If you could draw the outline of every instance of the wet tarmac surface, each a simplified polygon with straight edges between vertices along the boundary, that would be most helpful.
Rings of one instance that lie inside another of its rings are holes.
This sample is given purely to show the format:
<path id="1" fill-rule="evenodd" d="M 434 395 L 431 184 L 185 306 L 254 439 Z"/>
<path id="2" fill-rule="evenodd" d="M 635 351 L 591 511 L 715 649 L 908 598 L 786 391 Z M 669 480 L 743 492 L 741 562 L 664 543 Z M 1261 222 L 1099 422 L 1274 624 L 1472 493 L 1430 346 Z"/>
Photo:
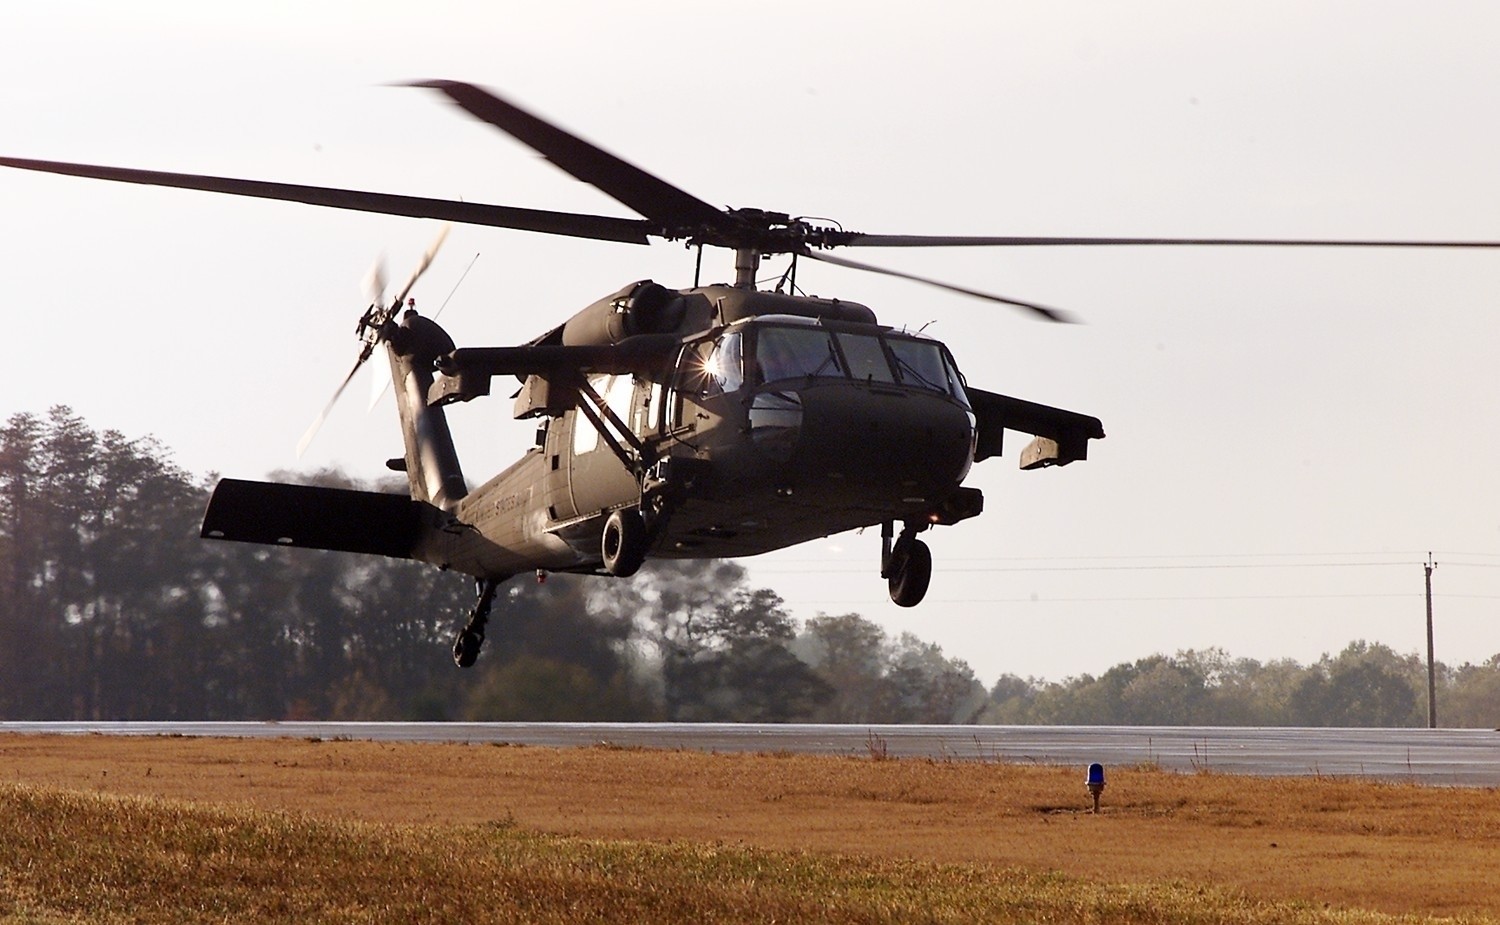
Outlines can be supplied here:
<path id="1" fill-rule="evenodd" d="M 1154 764 L 1165 769 L 1270 776 L 1344 776 L 1462 786 L 1500 787 L 1500 733 L 1488 730 L 1350 729 L 1198 727 L 879 726 L 692 724 L 420 723 L 256 722 L 246 723 L 3 722 L 0 733 L 313 738 L 432 742 L 500 743 L 557 747 L 606 745 L 725 752 L 779 752 L 861 756 L 917 757 L 1083 766 L 1096 761 L 1112 767 Z"/>

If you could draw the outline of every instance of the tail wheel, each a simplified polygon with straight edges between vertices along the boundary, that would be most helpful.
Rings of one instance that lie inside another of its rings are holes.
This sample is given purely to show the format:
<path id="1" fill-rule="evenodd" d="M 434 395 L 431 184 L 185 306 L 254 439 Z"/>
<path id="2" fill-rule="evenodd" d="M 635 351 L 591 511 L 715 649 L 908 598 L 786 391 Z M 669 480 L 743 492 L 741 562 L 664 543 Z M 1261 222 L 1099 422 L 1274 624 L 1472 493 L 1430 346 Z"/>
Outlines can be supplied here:
<path id="1" fill-rule="evenodd" d="M 619 577 L 627 577 L 634 574 L 645 561 L 648 545 L 645 524 L 639 511 L 634 509 L 622 509 L 612 513 L 607 520 L 602 533 L 601 551 L 604 567 L 610 574 Z"/>
<path id="2" fill-rule="evenodd" d="M 900 540 L 893 549 L 888 574 L 889 593 L 893 602 L 902 607 L 913 607 L 922 601 L 929 587 L 932 567 L 932 556 L 929 547 L 922 541 L 913 537 Z"/>

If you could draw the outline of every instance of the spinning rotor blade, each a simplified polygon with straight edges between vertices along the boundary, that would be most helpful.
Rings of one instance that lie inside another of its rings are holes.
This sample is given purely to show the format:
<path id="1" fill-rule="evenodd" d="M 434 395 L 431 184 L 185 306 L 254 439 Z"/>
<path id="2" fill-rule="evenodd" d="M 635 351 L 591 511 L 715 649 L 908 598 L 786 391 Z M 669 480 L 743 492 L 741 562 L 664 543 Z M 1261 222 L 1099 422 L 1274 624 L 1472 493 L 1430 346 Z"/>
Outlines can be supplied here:
<path id="1" fill-rule="evenodd" d="M 385 304 L 386 274 L 384 257 L 382 256 L 373 264 L 363 283 L 363 290 L 367 303 L 372 306 Z"/>
<path id="2" fill-rule="evenodd" d="M 373 353 L 377 345 L 383 341 L 382 328 L 400 310 L 413 286 L 428 268 L 448 235 L 449 226 L 444 225 L 435 240 L 431 243 L 397 296 L 389 303 L 384 302 L 384 260 L 378 260 L 365 282 L 374 297 L 359 324 L 359 330 L 364 340 L 361 351 L 350 371 L 339 385 L 330 399 L 298 442 L 297 455 L 301 457 L 356 374 Z M 376 401 L 382 393 L 377 392 L 375 396 Z"/>
<path id="3" fill-rule="evenodd" d="M 827 235 L 829 244 L 836 246 L 892 247 L 1017 246 L 1164 246 L 1311 247 L 1469 249 L 1500 249 L 1500 242 L 1482 241 L 1287 239 L 1088 237 L 1044 236 L 962 236 L 884 235 L 832 232 Z"/>
<path id="4" fill-rule="evenodd" d="M 472 84 L 445 80 L 416 81 L 410 86 L 440 90 L 468 113 L 516 138 L 577 179 L 589 183 L 640 214 L 660 224 L 667 237 L 682 237 L 705 228 L 733 232 L 745 232 L 749 227 L 730 214 L 699 199 L 657 177 Z"/>
<path id="5" fill-rule="evenodd" d="M 720 209 L 477 86 L 459 81 L 427 80 L 409 86 L 438 90 L 468 113 L 518 139 L 575 178 L 592 185 L 645 217 L 636 219 L 551 211 L 291 184 L 16 158 L 0 157 L 0 166 L 141 184 L 192 189 L 385 214 L 420 217 L 590 239 L 645 245 L 654 236 L 769 254 L 785 253 L 918 282 L 959 294 L 1018 307 L 1052 321 L 1072 320 L 1057 309 L 828 255 L 827 247 L 1203 246 L 1468 249 L 1500 249 L 1500 241 L 1052 236 L 972 236 L 868 234 L 814 226 L 801 219 L 754 209 Z M 402 290 L 400 302 L 425 267 L 425 261 Z"/>
<path id="6" fill-rule="evenodd" d="M 450 226 L 444 225 L 435 239 L 430 245 L 395 299 L 397 304 L 404 303 L 411 289 L 430 266 L 437 253 L 440 249 L 450 230 Z"/>
<path id="7" fill-rule="evenodd" d="M 29 170 L 147 185 L 192 189 L 384 214 L 441 219 L 447 221 L 625 243 L 647 244 L 653 225 L 643 220 L 549 211 L 301 185 L 49 161 L 0 157 L 0 165 Z"/>
<path id="8" fill-rule="evenodd" d="M 362 352 L 347 375 L 335 391 L 330 399 L 300 439 L 297 446 L 297 457 L 301 457 L 316 435 L 339 399 L 370 354 L 367 350 Z"/>
<path id="9" fill-rule="evenodd" d="M 1075 320 L 1065 312 L 1035 303 L 1008 298 L 912 274 L 857 262 L 812 250 L 804 250 L 802 256 L 839 266 L 895 277 L 925 284 L 949 291 L 989 301 L 1021 308 L 1034 313 L 1049 321 L 1072 324 Z"/>
<path id="10" fill-rule="evenodd" d="M 367 303 L 372 307 L 383 307 L 389 304 L 385 297 L 386 285 L 385 260 L 383 254 L 372 267 L 365 281 L 365 292 Z M 385 391 L 391 384 L 388 377 L 372 376 L 371 381 L 368 409 L 372 410 L 382 397 Z"/>
<path id="11" fill-rule="evenodd" d="M 900 247 L 1025 246 L 1201 246 L 1467 249 L 1500 249 L 1500 242 L 1490 241 L 1383 240 L 1196 238 L 1079 237 L 1055 236 L 970 236 L 874 235 L 833 231 L 826 233 L 825 246 Z M 834 257 L 808 248 L 802 252 L 804 256 L 830 263 L 907 279 L 970 296 L 1020 307 L 1034 312 L 1051 321 L 1070 322 L 1074 320 L 1062 312 L 1032 303 L 1010 299 L 926 278 Z"/>

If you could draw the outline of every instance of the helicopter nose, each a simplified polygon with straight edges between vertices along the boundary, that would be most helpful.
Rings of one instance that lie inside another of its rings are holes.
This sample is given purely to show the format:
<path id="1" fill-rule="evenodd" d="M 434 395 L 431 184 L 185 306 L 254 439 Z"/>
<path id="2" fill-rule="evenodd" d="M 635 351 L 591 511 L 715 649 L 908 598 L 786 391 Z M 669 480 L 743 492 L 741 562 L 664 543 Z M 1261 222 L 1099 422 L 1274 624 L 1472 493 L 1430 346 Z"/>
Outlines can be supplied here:
<path id="1" fill-rule="evenodd" d="M 947 494 L 963 480 L 972 461 L 973 420 L 969 412 L 950 398 L 937 394 L 848 383 L 806 389 L 800 392 L 801 424 L 791 462 L 792 471 L 814 487 L 845 485 L 884 502 L 919 503 Z"/>

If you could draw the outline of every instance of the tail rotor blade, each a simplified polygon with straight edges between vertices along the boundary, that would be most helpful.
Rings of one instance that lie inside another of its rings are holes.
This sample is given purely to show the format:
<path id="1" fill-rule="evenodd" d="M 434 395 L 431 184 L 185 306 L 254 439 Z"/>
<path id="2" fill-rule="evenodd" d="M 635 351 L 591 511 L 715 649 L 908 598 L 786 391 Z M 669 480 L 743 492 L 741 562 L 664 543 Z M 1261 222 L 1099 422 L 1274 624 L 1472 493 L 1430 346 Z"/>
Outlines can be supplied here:
<path id="1" fill-rule="evenodd" d="M 385 293 L 387 286 L 385 259 L 383 254 L 371 267 L 362 283 L 363 292 L 369 305 L 383 305 L 385 301 Z"/>
<path id="2" fill-rule="evenodd" d="M 330 399 L 300 439 L 297 448 L 297 457 L 301 457 L 314 438 L 329 415 L 332 409 L 356 374 L 369 356 L 369 352 L 362 352 L 353 367 L 335 391 Z"/>
<path id="3" fill-rule="evenodd" d="M 395 299 L 386 304 L 384 293 L 386 284 L 384 258 L 379 259 L 365 277 L 364 286 L 370 304 L 358 324 L 358 332 L 364 342 L 362 349 L 353 366 L 297 444 L 297 457 L 301 457 L 354 377 L 384 339 L 383 326 L 392 320 L 415 284 L 431 264 L 449 232 L 449 225 L 444 225 L 435 239 L 430 245 Z M 383 393 L 383 385 L 377 377 L 371 405 L 375 403 Z"/>
<path id="4" fill-rule="evenodd" d="M 390 375 L 380 375 L 377 369 L 376 374 L 372 375 L 370 379 L 369 399 L 366 411 L 373 411 L 387 392 L 391 390 L 393 383 Z"/>
<path id="5" fill-rule="evenodd" d="M 393 386 L 392 380 L 388 377 L 376 376 L 371 379 L 370 399 L 367 410 L 372 412 L 384 396 Z M 436 311 L 429 316 L 432 320 L 436 321 L 479 258 L 480 254 L 476 253 Z"/>
<path id="6" fill-rule="evenodd" d="M 420 261 L 400 291 L 396 299 L 396 303 L 404 303 L 411 289 L 431 264 L 441 247 L 449 232 L 450 226 L 445 224 L 434 241 L 430 245 Z"/>

